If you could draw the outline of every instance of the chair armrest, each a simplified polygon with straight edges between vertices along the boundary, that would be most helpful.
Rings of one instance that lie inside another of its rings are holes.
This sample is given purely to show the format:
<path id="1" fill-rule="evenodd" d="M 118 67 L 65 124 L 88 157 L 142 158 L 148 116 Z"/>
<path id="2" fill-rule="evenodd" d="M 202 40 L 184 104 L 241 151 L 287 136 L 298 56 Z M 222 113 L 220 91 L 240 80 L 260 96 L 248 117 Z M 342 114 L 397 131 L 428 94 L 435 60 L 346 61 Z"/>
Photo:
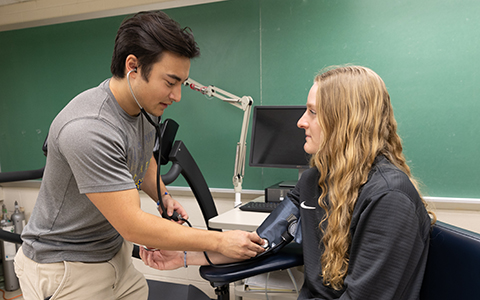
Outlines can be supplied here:
<path id="1" fill-rule="evenodd" d="M 260 274 L 278 270 L 288 269 L 297 266 L 303 265 L 303 253 L 301 245 L 295 243 L 291 243 L 273 255 L 268 255 L 264 258 L 245 263 L 240 265 L 223 267 L 203 266 L 199 270 L 201 277 L 210 282 L 213 287 L 217 287 Z"/>

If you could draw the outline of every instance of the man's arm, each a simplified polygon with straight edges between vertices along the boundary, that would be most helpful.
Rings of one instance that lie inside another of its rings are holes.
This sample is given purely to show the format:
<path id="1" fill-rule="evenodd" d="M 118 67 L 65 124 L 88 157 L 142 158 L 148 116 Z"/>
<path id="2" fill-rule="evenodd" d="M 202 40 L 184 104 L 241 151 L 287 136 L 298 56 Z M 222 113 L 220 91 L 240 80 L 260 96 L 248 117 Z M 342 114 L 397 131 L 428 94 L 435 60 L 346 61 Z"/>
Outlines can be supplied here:
<path id="1" fill-rule="evenodd" d="M 150 196 L 153 200 L 158 201 L 156 186 L 157 166 L 156 160 L 155 159 L 153 155 L 152 156 L 149 163 L 148 168 L 145 174 L 144 179 L 141 185 L 141 189 Z M 160 189 L 162 194 L 168 193 L 167 189 L 162 180 L 160 180 Z"/>
<path id="2" fill-rule="evenodd" d="M 263 248 L 258 244 L 264 243 L 255 233 L 251 233 L 240 231 L 231 231 L 225 232 L 209 231 L 186 227 L 154 215 L 144 212 L 140 207 L 140 198 L 137 189 L 131 189 L 122 191 L 99 193 L 91 193 L 87 195 L 92 202 L 106 218 L 110 223 L 125 239 L 138 244 L 154 248 L 169 250 L 211 251 L 218 252 L 229 257 L 239 259 L 246 259 L 254 256 L 258 253 L 263 252 Z"/>
<path id="3" fill-rule="evenodd" d="M 153 154 L 150 162 L 143 181 L 140 188 L 156 202 L 158 201 L 157 188 L 156 181 L 157 183 L 157 164 L 155 159 Z M 162 196 L 163 202 L 169 216 L 173 215 L 173 211 L 177 211 L 184 219 L 188 219 L 188 215 L 183 207 L 171 196 L 161 178 L 160 179 L 160 189 Z"/>

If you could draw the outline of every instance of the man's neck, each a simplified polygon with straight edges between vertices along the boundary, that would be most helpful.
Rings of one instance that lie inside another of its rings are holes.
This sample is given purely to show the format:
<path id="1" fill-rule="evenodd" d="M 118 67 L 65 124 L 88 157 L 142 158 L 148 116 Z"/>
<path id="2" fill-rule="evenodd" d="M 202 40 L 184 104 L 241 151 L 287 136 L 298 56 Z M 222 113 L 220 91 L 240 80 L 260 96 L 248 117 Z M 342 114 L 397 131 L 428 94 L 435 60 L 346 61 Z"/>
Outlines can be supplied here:
<path id="1" fill-rule="evenodd" d="M 126 77 L 122 78 L 112 77 L 109 84 L 109 87 L 113 94 L 116 100 L 122 109 L 128 114 L 132 116 L 136 116 L 140 113 L 140 109 L 134 99 L 130 91 Z"/>

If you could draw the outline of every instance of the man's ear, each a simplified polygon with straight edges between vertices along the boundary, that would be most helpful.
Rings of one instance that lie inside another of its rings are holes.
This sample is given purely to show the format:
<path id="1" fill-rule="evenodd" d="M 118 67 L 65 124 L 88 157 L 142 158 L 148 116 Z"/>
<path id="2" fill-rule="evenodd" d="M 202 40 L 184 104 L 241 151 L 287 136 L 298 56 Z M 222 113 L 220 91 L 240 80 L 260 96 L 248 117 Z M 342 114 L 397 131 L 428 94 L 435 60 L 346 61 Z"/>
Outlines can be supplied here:
<path id="1" fill-rule="evenodd" d="M 126 74 L 127 73 L 133 70 L 133 72 L 137 73 L 138 64 L 138 60 L 135 55 L 130 54 L 130 55 L 127 56 L 125 66 L 126 70 Z"/>

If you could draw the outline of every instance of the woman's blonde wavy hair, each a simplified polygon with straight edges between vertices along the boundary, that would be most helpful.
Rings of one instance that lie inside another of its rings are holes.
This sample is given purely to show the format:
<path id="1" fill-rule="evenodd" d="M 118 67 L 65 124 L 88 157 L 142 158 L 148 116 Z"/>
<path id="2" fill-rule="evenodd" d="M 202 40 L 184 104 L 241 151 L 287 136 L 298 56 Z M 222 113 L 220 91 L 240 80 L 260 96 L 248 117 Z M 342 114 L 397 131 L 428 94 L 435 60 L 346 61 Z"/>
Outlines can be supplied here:
<path id="1" fill-rule="evenodd" d="M 327 211 L 319 226 L 324 235 L 322 240 L 324 251 L 321 259 L 323 283 L 337 290 L 342 289 L 349 263 L 348 251 L 351 241 L 349 230 L 353 211 L 360 187 L 366 183 L 369 172 L 376 157 L 380 154 L 384 155 L 388 160 L 410 177 L 413 184 L 417 187 L 417 183 L 413 178 L 402 151 L 401 139 L 397 134 L 397 125 L 386 87 L 382 79 L 370 69 L 358 66 L 332 67 L 316 76 L 315 81 L 318 85 L 316 104 L 318 122 L 323 131 L 324 138 L 317 153 L 313 156 L 311 162 L 320 172 L 319 185 L 322 191 L 318 201 L 320 206 Z"/>

